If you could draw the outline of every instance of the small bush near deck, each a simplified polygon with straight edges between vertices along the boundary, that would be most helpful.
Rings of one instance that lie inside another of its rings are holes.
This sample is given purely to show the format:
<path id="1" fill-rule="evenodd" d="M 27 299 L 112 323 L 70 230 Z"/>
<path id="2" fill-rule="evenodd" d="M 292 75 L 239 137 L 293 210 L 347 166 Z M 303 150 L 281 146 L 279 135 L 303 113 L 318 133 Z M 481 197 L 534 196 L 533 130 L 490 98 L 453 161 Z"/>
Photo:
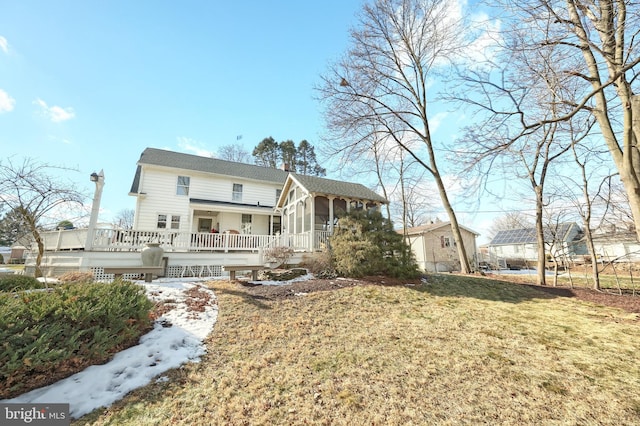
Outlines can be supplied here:
<path id="1" fill-rule="evenodd" d="M 65 283 L 76 283 L 80 284 L 83 283 L 85 284 L 94 282 L 94 275 L 90 272 L 86 272 L 74 271 L 72 272 L 68 272 L 63 274 L 58 277 L 58 280 Z"/>
<path id="2" fill-rule="evenodd" d="M 10 292 L 26 290 L 33 289 L 40 289 L 45 287 L 43 283 L 39 282 L 36 278 L 30 276 L 13 274 L 15 275 L 8 275 L 0 276 L 0 292 Z"/>
<path id="3" fill-rule="evenodd" d="M 290 260 L 294 253 L 293 249 L 289 247 L 279 246 L 265 250 L 264 257 L 267 262 L 273 262 L 280 266 L 286 267 L 289 260 Z"/>
<path id="4" fill-rule="evenodd" d="M 300 266 L 309 270 L 309 272 L 313 273 L 316 278 L 325 279 L 332 279 L 337 277 L 337 274 L 331 260 L 331 254 L 326 248 L 323 251 L 304 255 Z"/>
<path id="5" fill-rule="evenodd" d="M 107 362 L 113 353 L 136 342 L 140 334 L 149 329 L 151 322 L 150 313 L 154 304 L 146 297 L 142 287 L 127 281 L 116 281 L 110 284 L 64 284 L 50 291 L 42 291 L 0 294 L 0 340 L 2 347 L 0 354 L 0 399 L 16 396 L 30 389 L 51 383 L 77 371 L 78 367 Z"/>

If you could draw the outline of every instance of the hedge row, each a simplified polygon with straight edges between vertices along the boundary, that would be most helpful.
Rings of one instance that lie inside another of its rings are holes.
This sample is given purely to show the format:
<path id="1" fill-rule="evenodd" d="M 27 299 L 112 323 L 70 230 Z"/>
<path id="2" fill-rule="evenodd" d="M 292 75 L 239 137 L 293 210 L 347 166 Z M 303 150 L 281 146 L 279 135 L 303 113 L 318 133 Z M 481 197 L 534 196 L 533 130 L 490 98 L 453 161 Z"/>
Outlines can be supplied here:
<path id="1" fill-rule="evenodd" d="M 71 365 L 86 365 L 106 362 L 116 349 L 136 338 L 151 326 L 150 314 L 154 304 L 145 296 L 143 287 L 127 281 L 116 281 L 110 284 L 97 283 L 87 284 L 65 284 L 49 290 L 36 291 L 32 290 L 18 293 L 0 293 L 0 399 L 17 395 L 29 387 L 29 383 L 45 377 L 58 377 Z"/>

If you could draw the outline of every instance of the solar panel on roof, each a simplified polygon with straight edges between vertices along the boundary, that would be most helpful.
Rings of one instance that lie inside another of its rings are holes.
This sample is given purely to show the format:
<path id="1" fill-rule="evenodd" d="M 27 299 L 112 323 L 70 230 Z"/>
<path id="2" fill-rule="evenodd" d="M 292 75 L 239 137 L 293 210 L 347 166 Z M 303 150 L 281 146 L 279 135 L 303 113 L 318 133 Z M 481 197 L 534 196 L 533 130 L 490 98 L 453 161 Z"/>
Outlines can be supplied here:
<path id="1" fill-rule="evenodd" d="M 498 232 L 489 245 L 529 244 L 537 243 L 536 232 L 535 228 L 526 228 L 524 229 L 519 229 L 503 230 Z M 571 228 L 572 223 L 563 223 L 554 228 L 550 227 L 544 228 L 545 240 L 548 242 L 556 240 L 564 239 Z"/>

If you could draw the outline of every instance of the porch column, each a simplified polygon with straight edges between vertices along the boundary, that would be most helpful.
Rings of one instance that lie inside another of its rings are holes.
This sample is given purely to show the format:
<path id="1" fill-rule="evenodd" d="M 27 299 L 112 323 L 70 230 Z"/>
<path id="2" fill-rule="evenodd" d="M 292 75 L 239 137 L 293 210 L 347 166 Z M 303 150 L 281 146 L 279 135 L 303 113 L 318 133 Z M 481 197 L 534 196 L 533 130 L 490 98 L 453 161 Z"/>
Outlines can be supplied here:
<path id="1" fill-rule="evenodd" d="M 311 234 L 310 243 L 310 250 L 312 253 L 315 249 L 315 239 L 316 241 L 315 234 L 315 198 L 316 197 L 311 194 L 309 194 L 310 204 L 310 236 Z"/>
<path id="2" fill-rule="evenodd" d="M 328 197 L 329 203 L 329 230 L 331 234 L 333 234 L 334 226 L 334 203 L 335 197 L 331 196 Z"/>
<path id="3" fill-rule="evenodd" d="M 351 199 L 347 198 L 345 198 L 346 206 L 346 212 L 349 213 L 350 211 L 350 210 L 351 204 L 350 206 Z"/>

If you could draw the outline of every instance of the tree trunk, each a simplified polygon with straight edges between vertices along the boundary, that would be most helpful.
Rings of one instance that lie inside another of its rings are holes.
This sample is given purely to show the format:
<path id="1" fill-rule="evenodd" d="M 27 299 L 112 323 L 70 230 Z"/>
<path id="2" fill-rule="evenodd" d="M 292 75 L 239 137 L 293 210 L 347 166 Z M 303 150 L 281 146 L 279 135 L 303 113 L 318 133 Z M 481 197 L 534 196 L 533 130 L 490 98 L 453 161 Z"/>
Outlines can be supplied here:
<path id="1" fill-rule="evenodd" d="M 460 262 L 461 273 L 466 274 L 471 273 L 471 270 L 460 228 L 453 208 L 450 203 L 444 184 L 439 174 L 433 174 L 440 194 L 444 208 L 447 213 L 450 223 L 455 243 L 456 243 L 457 252 Z"/>
<path id="2" fill-rule="evenodd" d="M 592 266 L 593 284 L 593 289 L 599 291 L 600 289 L 599 273 L 598 268 L 597 255 L 595 247 L 591 230 L 589 227 L 589 223 L 584 223 L 585 240 L 587 245 L 588 251 L 591 256 L 592 260 L 591 264 Z"/>
<path id="3" fill-rule="evenodd" d="M 34 276 L 37 278 L 43 276 L 41 268 L 41 264 L 44 254 L 44 243 L 38 231 L 34 233 L 35 240 L 38 247 L 38 253 L 36 257 L 35 268 Z"/>
<path id="4" fill-rule="evenodd" d="M 545 247 L 544 232 L 542 212 L 542 190 L 540 186 L 535 187 L 536 197 L 536 229 L 537 251 L 537 284 L 544 286 L 546 285 L 546 260 Z"/>

